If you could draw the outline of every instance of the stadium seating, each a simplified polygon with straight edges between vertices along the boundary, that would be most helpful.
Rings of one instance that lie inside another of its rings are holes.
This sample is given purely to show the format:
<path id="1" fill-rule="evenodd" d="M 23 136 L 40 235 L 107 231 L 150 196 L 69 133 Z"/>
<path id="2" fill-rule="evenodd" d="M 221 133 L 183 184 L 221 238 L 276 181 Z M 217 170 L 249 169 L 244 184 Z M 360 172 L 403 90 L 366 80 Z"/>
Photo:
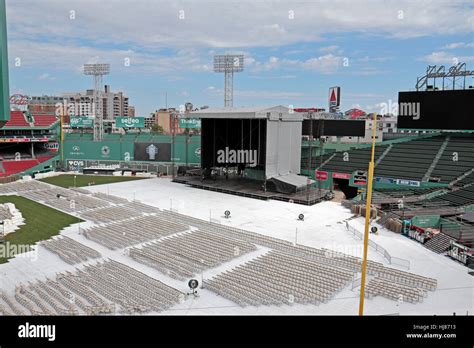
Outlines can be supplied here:
<path id="1" fill-rule="evenodd" d="M 43 156 L 36 159 L 21 160 L 15 161 L 16 160 L 6 161 L 2 161 L 4 172 L 0 172 L 0 177 L 8 176 L 21 173 L 31 168 L 52 158 L 54 156 Z"/>
<path id="2" fill-rule="evenodd" d="M 474 204 L 474 184 L 471 183 L 462 188 L 457 189 L 442 195 L 436 197 L 427 201 L 432 202 L 448 204 L 452 206 L 461 206 L 465 205 Z"/>
<path id="3" fill-rule="evenodd" d="M 329 162 L 321 167 L 322 170 L 325 170 L 350 174 L 356 170 L 367 170 L 371 155 L 371 148 L 365 148 L 363 149 L 359 149 L 342 152 L 338 152 Z M 376 147 L 375 154 L 375 161 L 384 152 L 387 146 L 384 145 Z"/>
<path id="4" fill-rule="evenodd" d="M 6 123 L 4 127 L 30 127 L 30 125 L 27 121 L 22 111 L 11 111 L 10 116 L 10 120 Z"/>
<path id="5" fill-rule="evenodd" d="M 440 178 L 440 183 L 450 183 L 460 178 L 474 168 L 474 137 L 469 134 L 454 134 L 449 136 L 440 135 L 424 138 L 420 138 L 398 143 L 392 143 L 390 148 L 385 145 L 376 145 L 375 156 L 375 177 L 381 177 L 422 181 L 434 177 Z M 370 154 L 370 148 L 339 152 L 334 155 L 330 154 L 323 158 L 328 161 L 319 169 L 345 173 L 351 173 L 357 170 L 367 170 Z M 472 177 L 462 178 L 464 184 L 472 181 Z M 302 162 L 302 169 L 307 165 L 308 159 Z M 319 159 L 313 159 L 313 164 L 319 163 Z"/>
<path id="6" fill-rule="evenodd" d="M 407 142 L 393 144 L 393 146 L 380 164 L 375 168 L 375 176 L 392 178 L 409 179 L 421 181 L 424 175 L 428 170 L 440 148 L 444 141 L 444 137 L 439 136 L 425 139 L 417 139 Z"/>
<path id="7" fill-rule="evenodd" d="M 454 136 L 451 136 L 448 144 L 438 162 L 431 175 L 433 177 L 439 177 L 441 183 L 449 183 L 451 182 L 464 173 L 474 168 L 474 137 L 467 135 L 458 135 Z"/>
<path id="8" fill-rule="evenodd" d="M 49 127 L 59 120 L 56 116 L 52 115 L 34 115 L 34 126 L 37 127 Z"/>
<path id="9" fill-rule="evenodd" d="M 429 240 L 424 244 L 425 247 L 439 254 L 441 254 L 447 251 L 450 245 L 451 240 L 453 240 L 453 239 L 446 235 L 442 233 L 440 233 L 435 235 Z"/>

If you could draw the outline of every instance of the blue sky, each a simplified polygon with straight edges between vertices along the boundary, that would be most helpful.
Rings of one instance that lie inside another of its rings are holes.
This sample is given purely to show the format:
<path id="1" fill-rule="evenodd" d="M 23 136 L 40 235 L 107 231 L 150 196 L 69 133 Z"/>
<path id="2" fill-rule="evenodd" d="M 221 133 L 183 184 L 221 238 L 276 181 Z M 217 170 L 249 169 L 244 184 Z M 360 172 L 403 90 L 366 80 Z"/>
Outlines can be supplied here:
<path id="1" fill-rule="evenodd" d="M 342 110 L 359 107 L 367 111 L 379 111 L 381 103 L 396 102 L 398 91 L 414 89 L 417 76 L 421 76 L 429 64 L 451 66 L 455 61 L 466 62 L 469 69 L 474 71 L 474 7 L 472 1 L 429 0 L 393 1 L 358 0 L 274 1 L 260 0 L 220 1 L 104 0 L 100 1 L 84 0 L 7 0 L 11 94 L 16 93 L 31 95 L 54 94 L 84 90 L 92 87 L 92 80 L 81 73 L 81 64 L 98 62 L 111 64 L 111 74 L 103 79 L 115 91 L 122 90 L 129 96 L 131 105 L 136 105 L 138 116 L 144 116 L 164 105 L 166 92 L 169 106 L 178 106 L 189 101 L 196 106 L 223 106 L 223 75 L 212 72 L 212 58 L 214 54 L 241 53 L 245 55 L 245 70 L 234 77 L 234 106 L 291 104 L 295 107 L 327 107 L 328 87 L 340 85 Z"/>

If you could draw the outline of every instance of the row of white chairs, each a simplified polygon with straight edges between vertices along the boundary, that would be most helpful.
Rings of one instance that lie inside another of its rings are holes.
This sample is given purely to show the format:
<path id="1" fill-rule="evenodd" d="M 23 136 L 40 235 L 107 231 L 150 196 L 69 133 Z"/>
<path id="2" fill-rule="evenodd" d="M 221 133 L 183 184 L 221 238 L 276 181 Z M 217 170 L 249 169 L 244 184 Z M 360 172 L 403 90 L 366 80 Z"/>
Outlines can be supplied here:
<path id="1" fill-rule="evenodd" d="M 128 313 L 151 311 L 162 311 L 179 302 L 180 298 L 183 294 L 179 291 L 141 273 L 129 267 L 114 261 L 107 261 L 91 266 L 86 266 L 83 271 L 78 271 L 77 274 L 81 280 L 81 282 L 91 288 L 102 296 L 121 307 L 123 312 Z"/>
<path id="2" fill-rule="evenodd" d="M 152 240 L 188 230 L 189 226 L 184 225 L 178 222 L 165 221 L 153 215 L 148 215 L 135 218 L 102 226 L 96 226 L 83 230 L 83 235 L 87 238 L 103 245 L 110 249 L 118 249 Z"/>
<path id="3" fill-rule="evenodd" d="M 96 192 L 91 195 L 102 200 L 107 201 L 111 203 L 118 204 L 122 204 L 130 202 L 127 199 L 120 197 L 100 192 Z"/>
<path id="4" fill-rule="evenodd" d="M 9 310 L 11 310 L 11 313 L 15 315 L 24 315 L 25 313 L 17 305 L 14 300 L 9 297 L 5 292 L 1 291 L 0 292 L 0 298 L 6 305 L 5 307 L 4 305 L 5 312 L 9 313 Z"/>
<path id="5" fill-rule="evenodd" d="M 255 245 L 245 242 L 227 238 L 222 236 L 199 230 L 192 232 L 182 234 L 161 240 L 155 243 L 147 244 L 140 248 L 133 248 L 129 249 L 129 256 L 140 262 L 147 264 L 174 278 L 182 279 L 190 277 L 207 269 L 215 267 L 234 258 L 238 257 L 256 249 Z"/>
<path id="6" fill-rule="evenodd" d="M 22 192 L 27 191 L 47 189 L 51 187 L 46 184 L 39 181 L 33 180 L 19 180 L 14 182 L 4 184 L 0 184 L 0 194 L 6 194 Z"/>
<path id="7" fill-rule="evenodd" d="M 70 264 L 74 264 L 78 263 L 92 259 L 101 257 L 101 254 L 95 250 L 84 245 L 68 237 L 64 236 L 59 236 L 61 237 L 53 238 L 39 243 L 50 251 L 58 255 L 61 259 Z"/>
<path id="8" fill-rule="evenodd" d="M 298 258 L 278 251 L 271 251 L 229 271 L 224 272 L 205 282 L 206 287 L 231 300 L 240 305 L 277 305 L 297 303 L 312 303 L 317 304 L 328 301 L 339 291 L 346 286 L 354 277 L 353 273 L 334 268 L 332 273 L 330 267 Z"/>
<path id="9" fill-rule="evenodd" d="M 105 208 L 90 210 L 81 213 L 78 215 L 82 218 L 93 221 L 97 223 L 108 223 L 128 219 L 135 217 L 142 216 L 141 212 L 121 206 L 110 206 Z"/>
<path id="10" fill-rule="evenodd" d="M 397 301 L 401 301 L 405 302 L 414 303 L 422 302 L 427 295 L 426 291 L 421 289 L 404 286 L 392 282 L 386 281 L 381 279 L 376 277 L 376 278 L 370 280 L 366 287 L 365 296 L 369 298 L 376 296 L 382 296 L 389 299 Z"/>

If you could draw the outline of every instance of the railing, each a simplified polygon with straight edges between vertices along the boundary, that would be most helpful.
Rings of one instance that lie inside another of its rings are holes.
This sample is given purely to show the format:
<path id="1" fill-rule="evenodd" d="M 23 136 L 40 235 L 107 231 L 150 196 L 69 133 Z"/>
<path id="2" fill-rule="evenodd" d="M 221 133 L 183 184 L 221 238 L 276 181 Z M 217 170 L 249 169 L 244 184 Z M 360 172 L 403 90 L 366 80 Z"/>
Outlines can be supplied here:
<path id="1" fill-rule="evenodd" d="M 391 264 L 406 268 L 406 269 L 410 269 L 410 261 L 408 260 L 392 256 L 381 246 L 375 242 L 369 239 L 369 245 L 373 248 L 384 257 L 389 264 Z M 350 226 L 346 220 L 346 230 L 350 233 L 355 237 L 361 240 L 363 239 L 363 234 L 355 229 L 354 227 Z"/>

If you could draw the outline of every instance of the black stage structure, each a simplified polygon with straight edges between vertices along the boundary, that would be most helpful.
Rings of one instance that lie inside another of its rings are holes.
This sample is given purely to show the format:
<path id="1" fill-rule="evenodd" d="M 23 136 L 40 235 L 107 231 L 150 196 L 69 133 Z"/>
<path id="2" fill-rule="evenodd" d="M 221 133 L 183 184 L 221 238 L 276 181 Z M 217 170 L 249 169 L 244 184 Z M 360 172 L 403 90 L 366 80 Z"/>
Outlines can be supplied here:
<path id="1" fill-rule="evenodd" d="M 201 118 L 201 170 L 188 172 L 195 174 L 177 178 L 173 181 L 186 184 L 197 188 L 261 199 L 274 199 L 303 204 L 313 204 L 319 202 L 326 191 L 319 190 L 315 187 L 308 188 L 316 182 L 304 176 L 300 176 L 301 162 L 301 143 L 303 116 L 299 113 L 291 112 L 289 108 L 280 105 L 272 107 L 228 108 L 213 108 L 191 112 L 188 117 Z"/>

